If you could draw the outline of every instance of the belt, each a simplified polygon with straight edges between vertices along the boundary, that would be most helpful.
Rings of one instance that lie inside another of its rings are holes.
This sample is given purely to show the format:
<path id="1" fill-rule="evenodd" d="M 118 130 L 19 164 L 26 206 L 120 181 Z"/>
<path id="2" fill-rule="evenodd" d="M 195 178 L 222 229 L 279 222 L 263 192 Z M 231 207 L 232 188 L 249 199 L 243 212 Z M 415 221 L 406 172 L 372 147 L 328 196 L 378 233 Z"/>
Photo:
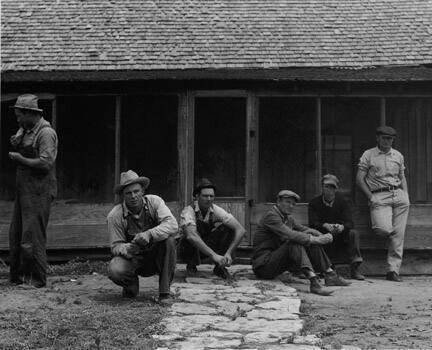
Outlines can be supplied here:
<path id="1" fill-rule="evenodd" d="M 400 184 L 399 186 L 389 186 L 374 190 L 370 191 L 373 193 L 384 192 L 396 190 L 401 188 Z"/>

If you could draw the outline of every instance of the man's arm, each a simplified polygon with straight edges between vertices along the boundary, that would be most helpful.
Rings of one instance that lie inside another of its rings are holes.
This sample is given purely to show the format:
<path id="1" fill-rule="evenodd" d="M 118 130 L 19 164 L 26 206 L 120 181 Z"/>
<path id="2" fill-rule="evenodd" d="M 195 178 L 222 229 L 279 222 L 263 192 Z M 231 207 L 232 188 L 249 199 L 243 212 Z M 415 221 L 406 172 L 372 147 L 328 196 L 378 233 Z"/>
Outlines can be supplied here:
<path id="1" fill-rule="evenodd" d="M 130 253 L 133 248 L 132 244 L 126 242 L 126 236 L 124 232 L 124 228 L 121 223 L 120 218 L 112 212 L 107 216 L 108 231 L 110 239 L 111 251 L 114 256 L 122 256 L 129 259 L 132 257 Z"/>
<path id="2" fill-rule="evenodd" d="M 237 248 L 246 232 L 246 231 L 242 225 L 238 222 L 239 221 L 232 216 L 231 216 L 229 220 L 225 223 L 225 227 L 226 226 L 234 231 L 234 238 L 227 250 L 224 256 L 227 260 L 226 265 L 230 266 L 232 262 L 232 252 Z"/>
<path id="3" fill-rule="evenodd" d="M 310 244 L 310 235 L 295 229 L 291 229 L 283 223 L 281 218 L 275 213 L 271 212 L 264 217 L 262 223 L 265 227 L 279 237 L 282 241 L 292 241 L 304 245 Z M 308 229 L 306 226 L 300 225 L 301 229 L 302 228 Z"/>
<path id="4" fill-rule="evenodd" d="M 224 265 L 225 258 L 212 250 L 202 239 L 197 232 L 196 225 L 188 224 L 184 229 L 185 234 L 188 241 L 201 252 L 207 256 L 212 259 L 212 261 L 220 265 Z"/>
<path id="5" fill-rule="evenodd" d="M 321 221 L 318 214 L 318 210 L 315 205 L 314 200 L 308 204 L 308 207 L 309 227 L 318 230 L 323 230 L 324 228 L 324 232 L 328 231 L 331 232 L 323 225 L 326 223 L 321 222 Z"/>
<path id="6" fill-rule="evenodd" d="M 368 199 L 370 201 L 373 195 L 369 188 L 369 187 L 365 181 L 366 175 L 367 177 L 367 172 L 365 169 L 359 168 L 357 172 L 356 178 L 356 182 L 358 186 L 366 196 Z"/>

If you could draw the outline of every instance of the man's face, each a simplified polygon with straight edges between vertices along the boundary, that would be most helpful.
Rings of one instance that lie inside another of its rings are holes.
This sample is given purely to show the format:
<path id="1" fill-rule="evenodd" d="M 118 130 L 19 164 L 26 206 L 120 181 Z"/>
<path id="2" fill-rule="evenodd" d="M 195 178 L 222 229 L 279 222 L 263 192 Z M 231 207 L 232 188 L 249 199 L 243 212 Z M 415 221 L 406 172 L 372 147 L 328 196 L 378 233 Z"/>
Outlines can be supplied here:
<path id="1" fill-rule="evenodd" d="M 33 116 L 33 114 L 25 110 L 15 108 L 14 111 L 19 127 L 23 127 L 27 129 L 31 129 L 34 125 Z"/>
<path id="2" fill-rule="evenodd" d="M 199 207 L 202 210 L 207 211 L 213 204 L 215 196 L 214 189 L 212 188 L 203 188 L 205 189 L 201 189 L 200 194 L 197 195 L 197 199 Z"/>
<path id="3" fill-rule="evenodd" d="M 323 183 L 322 186 L 322 193 L 324 197 L 327 201 L 331 201 L 333 200 L 335 196 L 336 188 L 333 184 L 328 184 Z"/>
<path id="4" fill-rule="evenodd" d="M 132 210 L 137 209 L 142 205 L 142 196 L 144 195 L 144 191 L 141 184 L 137 183 L 136 184 L 132 184 L 128 186 L 123 189 L 123 197 L 126 204 L 128 208 Z"/>
<path id="5" fill-rule="evenodd" d="M 383 151 L 389 151 L 393 144 L 394 138 L 393 136 L 385 135 L 377 135 L 376 140 L 377 138 L 377 144 L 379 149 Z"/>
<path id="6" fill-rule="evenodd" d="M 277 203 L 277 205 L 279 209 L 282 213 L 287 215 L 292 213 L 294 208 L 296 204 L 296 200 L 294 198 L 290 197 L 281 197 L 283 198 L 278 198 Z"/>

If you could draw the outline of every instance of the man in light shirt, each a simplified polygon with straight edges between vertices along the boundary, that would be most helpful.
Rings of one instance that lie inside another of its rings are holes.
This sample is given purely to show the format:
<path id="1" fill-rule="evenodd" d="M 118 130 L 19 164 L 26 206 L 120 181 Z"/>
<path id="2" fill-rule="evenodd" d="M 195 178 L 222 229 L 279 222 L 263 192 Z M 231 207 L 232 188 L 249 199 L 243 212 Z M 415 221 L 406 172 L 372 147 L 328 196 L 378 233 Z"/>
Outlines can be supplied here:
<path id="1" fill-rule="evenodd" d="M 224 279 L 229 279 L 231 276 L 227 269 L 232 263 L 235 250 L 241 241 L 246 232 L 242 225 L 230 214 L 220 207 L 214 204 L 215 194 L 216 187 L 207 179 L 202 179 L 195 188 L 193 194 L 195 200 L 193 204 L 185 207 L 181 214 L 180 225 L 183 235 L 181 242 L 181 246 L 182 258 L 187 262 L 187 272 L 190 277 L 197 273 L 197 265 L 201 263 L 201 258 L 208 257 L 215 265 L 213 272 L 216 275 Z"/>
<path id="2" fill-rule="evenodd" d="M 176 246 L 174 237 L 178 231 L 178 225 L 176 220 L 162 198 L 155 195 L 145 195 L 145 190 L 151 181 L 146 177 L 139 177 L 134 171 L 130 170 L 121 174 L 120 184 L 115 187 L 115 193 L 121 195 L 123 201 L 114 207 L 108 215 L 107 219 L 112 253 L 114 256 L 108 267 L 108 277 L 115 283 L 123 287 L 123 296 L 132 298 L 138 295 L 139 289 L 139 282 L 138 275 L 145 276 L 159 275 L 159 301 L 164 302 L 170 299 L 170 286 L 174 275 L 176 263 Z"/>
<path id="3" fill-rule="evenodd" d="M 388 271 L 386 276 L 387 280 L 401 282 L 399 275 L 402 260 L 405 231 L 409 210 L 409 200 L 407 182 L 404 173 L 405 167 L 404 162 L 404 158 L 401 153 L 391 147 L 396 136 L 396 132 L 392 127 L 386 126 L 380 126 L 376 130 L 377 147 L 369 149 L 363 153 L 358 164 L 357 183 L 368 199 L 369 203 L 372 226 L 373 231 L 377 234 L 389 239 L 389 243 L 387 257 Z"/>

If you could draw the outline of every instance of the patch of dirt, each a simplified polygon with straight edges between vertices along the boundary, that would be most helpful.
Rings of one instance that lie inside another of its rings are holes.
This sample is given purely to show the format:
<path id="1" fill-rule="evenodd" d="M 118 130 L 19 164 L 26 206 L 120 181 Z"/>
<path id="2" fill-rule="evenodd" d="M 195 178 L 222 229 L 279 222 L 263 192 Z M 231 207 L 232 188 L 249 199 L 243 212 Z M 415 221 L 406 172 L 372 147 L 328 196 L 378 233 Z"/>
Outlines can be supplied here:
<path id="1" fill-rule="evenodd" d="M 121 287 L 115 285 L 103 274 L 106 263 L 74 262 L 66 265 L 50 267 L 50 274 L 46 288 L 37 289 L 26 286 L 11 286 L 7 279 L 7 270 L 0 268 L 0 349 L 145 349 L 156 349 L 158 344 L 151 338 L 152 334 L 161 333 L 159 322 L 165 314 L 167 309 L 155 301 L 158 295 L 157 276 L 146 278 L 140 278 L 140 295 L 135 299 L 125 299 L 121 297 Z M 92 274 L 80 274 L 91 270 Z M 70 274 L 60 274 L 66 271 Z"/>
<path id="2" fill-rule="evenodd" d="M 339 349 L 342 344 L 358 346 L 362 349 L 432 349 L 432 276 L 425 276 L 415 277 L 404 277 L 403 283 L 398 283 L 387 281 L 382 278 L 369 278 L 365 281 L 353 281 L 352 285 L 347 287 L 332 287 L 336 290 L 331 297 L 322 297 L 308 293 L 309 287 L 308 281 L 298 279 L 289 285 L 298 289 L 303 302 L 301 318 L 305 320 L 305 333 L 318 335 L 323 341 L 323 348 L 332 349 Z"/>

